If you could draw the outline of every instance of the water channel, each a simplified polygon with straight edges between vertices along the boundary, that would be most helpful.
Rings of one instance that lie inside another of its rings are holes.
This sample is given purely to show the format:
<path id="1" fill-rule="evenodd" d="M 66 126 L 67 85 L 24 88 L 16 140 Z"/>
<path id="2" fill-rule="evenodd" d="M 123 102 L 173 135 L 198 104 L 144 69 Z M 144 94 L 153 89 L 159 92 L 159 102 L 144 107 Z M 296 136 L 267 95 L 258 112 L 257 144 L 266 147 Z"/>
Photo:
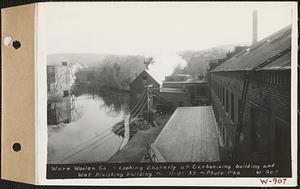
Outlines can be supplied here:
<path id="1" fill-rule="evenodd" d="M 81 163 L 104 162 L 114 155 L 119 149 L 123 139 L 122 137 L 118 136 L 111 132 L 112 126 L 123 119 L 129 113 L 129 94 L 122 92 L 117 92 L 105 89 L 96 92 L 81 92 L 80 94 L 74 95 L 68 98 L 63 102 L 55 102 L 55 107 L 65 109 L 56 116 L 62 117 L 64 113 L 68 113 L 69 119 L 57 124 L 50 125 L 48 120 L 48 163 Z"/>

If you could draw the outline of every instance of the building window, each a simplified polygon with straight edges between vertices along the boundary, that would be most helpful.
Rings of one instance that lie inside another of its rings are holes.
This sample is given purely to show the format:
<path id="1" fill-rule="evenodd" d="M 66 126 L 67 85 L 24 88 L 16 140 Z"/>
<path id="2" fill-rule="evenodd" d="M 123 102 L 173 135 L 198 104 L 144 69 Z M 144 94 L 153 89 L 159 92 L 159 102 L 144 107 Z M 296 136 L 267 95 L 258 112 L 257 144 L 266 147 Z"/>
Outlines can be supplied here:
<path id="1" fill-rule="evenodd" d="M 50 82 L 47 82 L 47 88 L 48 92 L 50 92 L 50 88 L 51 86 Z"/>
<path id="2" fill-rule="evenodd" d="M 233 116 L 235 116 L 234 107 L 234 96 L 232 92 L 231 95 L 231 119 L 233 122 L 235 117 Z"/>
<path id="3" fill-rule="evenodd" d="M 88 72 L 87 75 L 87 80 L 89 81 L 93 81 L 94 79 L 94 77 L 93 72 Z"/>
<path id="4" fill-rule="evenodd" d="M 201 95 L 203 92 L 201 87 L 200 86 L 196 86 L 198 87 L 194 87 L 196 88 L 195 93 L 196 91 L 196 96 L 201 96 Z"/>
<path id="5" fill-rule="evenodd" d="M 229 105 L 228 101 L 229 99 L 228 95 L 228 91 L 226 88 L 226 102 L 225 107 L 227 114 L 229 111 Z"/>
<path id="6" fill-rule="evenodd" d="M 63 97 L 68 97 L 69 95 L 69 91 L 68 90 L 64 90 L 63 93 Z"/>
<path id="7" fill-rule="evenodd" d="M 225 130 L 224 126 L 220 126 L 221 137 L 223 145 L 225 145 Z"/>
<path id="8" fill-rule="evenodd" d="M 238 116 L 240 116 L 241 108 L 241 98 L 239 98 L 238 101 Z"/>
<path id="9" fill-rule="evenodd" d="M 264 83 L 267 83 L 267 76 L 265 75 L 263 76 L 264 80 Z"/>
<path id="10" fill-rule="evenodd" d="M 278 84 L 281 85 L 282 84 L 282 80 L 280 76 L 278 76 Z"/>
<path id="11" fill-rule="evenodd" d="M 222 90 L 221 85 L 219 85 L 219 99 L 221 102 L 221 98 L 222 94 L 221 96 Z"/>
<path id="12" fill-rule="evenodd" d="M 225 89 L 226 88 L 222 87 L 222 104 L 224 107 L 225 95 Z"/>
<path id="13" fill-rule="evenodd" d="M 223 88 L 224 87 L 220 86 L 220 101 L 223 106 Z"/>
<path id="14" fill-rule="evenodd" d="M 217 96 L 219 99 L 219 84 L 217 82 Z"/>
<path id="15" fill-rule="evenodd" d="M 196 96 L 207 96 L 206 89 L 206 87 L 205 87 L 200 86 L 196 87 Z"/>
<path id="16" fill-rule="evenodd" d="M 220 93 L 219 83 L 217 83 L 217 95 L 218 99 L 220 95 L 219 93 Z"/>

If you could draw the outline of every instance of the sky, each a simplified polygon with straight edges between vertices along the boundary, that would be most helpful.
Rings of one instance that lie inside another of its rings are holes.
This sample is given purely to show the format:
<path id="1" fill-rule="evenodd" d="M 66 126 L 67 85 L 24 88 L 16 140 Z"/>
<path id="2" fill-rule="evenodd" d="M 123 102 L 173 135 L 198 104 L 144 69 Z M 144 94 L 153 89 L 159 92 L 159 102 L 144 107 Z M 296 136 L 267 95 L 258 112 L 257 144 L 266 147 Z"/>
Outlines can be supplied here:
<path id="1" fill-rule="evenodd" d="M 172 2 L 158 3 L 87 3 L 76 3 L 56 2 L 54 3 L 43 3 L 38 7 L 39 17 L 39 25 L 43 27 L 43 36 L 45 39 L 47 54 L 56 53 L 93 53 L 132 54 L 149 54 L 175 52 L 181 50 L 200 50 L 221 45 L 243 43 L 251 43 L 252 39 L 252 10 L 258 10 L 258 40 L 267 36 L 292 23 L 292 4 L 276 2 L 270 3 L 227 3 L 214 3 L 210 2 L 202 3 L 176 3 Z"/>

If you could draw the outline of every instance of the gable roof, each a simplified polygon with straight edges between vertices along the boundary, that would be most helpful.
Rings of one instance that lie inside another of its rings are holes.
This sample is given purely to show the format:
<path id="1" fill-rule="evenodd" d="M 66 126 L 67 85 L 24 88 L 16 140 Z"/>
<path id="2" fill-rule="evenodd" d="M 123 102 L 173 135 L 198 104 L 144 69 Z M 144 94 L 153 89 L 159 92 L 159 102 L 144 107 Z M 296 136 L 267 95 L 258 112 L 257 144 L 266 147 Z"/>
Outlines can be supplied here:
<path id="1" fill-rule="evenodd" d="M 163 81 L 160 81 L 156 76 L 155 78 L 155 74 L 153 74 L 150 70 L 146 70 L 145 68 L 144 72 L 145 71 L 158 83 L 161 87 L 162 82 Z"/>
<path id="2" fill-rule="evenodd" d="M 291 45 L 291 25 L 288 26 L 273 34 L 256 43 L 247 49 L 244 50 L 223 63 L 214 68 L 211 72 L 236 71 L 248 71 L 254 68 L 262 63 L 266 61 L 270 61 L 271 62 L 258 70 L 266 69 L 270 69 L 274 70 L 275 69 L 290 69 L 291 61 L 290 51 Z"/>
<path id="3" fill-rule="evenodd" d="M 151 77 L 152 78 L 154 78 L 152 79 L 160 85 L 162 84 L 152 75 L 154 74 L 152 74 L 147 70 L 146 69 L 142 71 L 130 84 L 131 87 L 141 76 L 142 78 L 143 73 L 144 73 Z"/>

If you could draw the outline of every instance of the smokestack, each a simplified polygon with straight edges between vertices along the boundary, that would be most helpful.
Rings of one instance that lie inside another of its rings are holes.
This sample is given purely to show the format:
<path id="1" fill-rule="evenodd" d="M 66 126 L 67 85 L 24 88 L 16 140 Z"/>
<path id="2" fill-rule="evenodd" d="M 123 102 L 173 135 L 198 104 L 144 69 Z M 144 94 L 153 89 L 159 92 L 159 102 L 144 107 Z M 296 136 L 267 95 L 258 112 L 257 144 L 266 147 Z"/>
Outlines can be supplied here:
<path id="1" fill-rule="evenodd" d="M 252 44 L 256 43 L 257 41 L 257 10 L 254 10 L 253 12 L 252 19 L 253 17 L 253 21 L 252 25 L 253 23 L 252 27 L 253 31 L 252 29 Z"/>

